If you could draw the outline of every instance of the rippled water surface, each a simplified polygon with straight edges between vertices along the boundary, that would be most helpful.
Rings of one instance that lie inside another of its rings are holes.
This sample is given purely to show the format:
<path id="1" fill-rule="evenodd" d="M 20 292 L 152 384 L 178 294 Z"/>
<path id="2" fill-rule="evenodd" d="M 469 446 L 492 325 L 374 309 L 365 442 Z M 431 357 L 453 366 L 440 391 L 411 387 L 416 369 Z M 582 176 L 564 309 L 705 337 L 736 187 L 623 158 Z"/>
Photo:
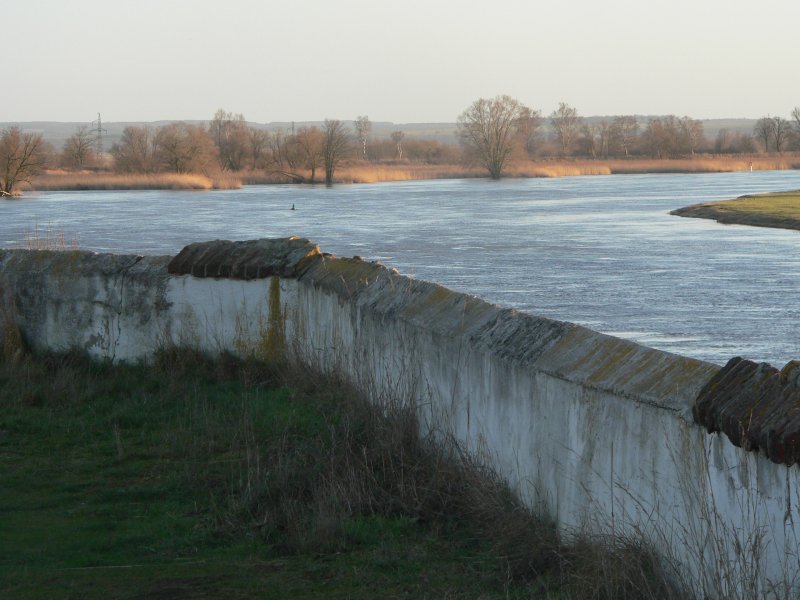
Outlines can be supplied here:
<path id="1" fill-rule="evenodd" d="M 712 221 L 668 216 L 669 210 L 692 203 L 759 192 L 800 188 L 800 173 L 785 171 L 728 174 L 611 176 L 518 180 L 448 180 L 331 187 L 254 186 L 232 191 L 192 192 L 139 191 L 46 193 L 0 204 L 0 239 L 5 246 L 18 245 L 26 230 L 52 228 L 79 239 L 82 249 L 150 254 L 174 254 L 187 243 L 211 239 L 243 239 L 297 235 L 314 240 L 327 252 L 378 259 L 408 274 L 481 296 L 489 301 L 568 321 L 660 348 L 720 363 L 737 354 L 779 365 L 800 356 L 800 232 L 718 224 Z"/>

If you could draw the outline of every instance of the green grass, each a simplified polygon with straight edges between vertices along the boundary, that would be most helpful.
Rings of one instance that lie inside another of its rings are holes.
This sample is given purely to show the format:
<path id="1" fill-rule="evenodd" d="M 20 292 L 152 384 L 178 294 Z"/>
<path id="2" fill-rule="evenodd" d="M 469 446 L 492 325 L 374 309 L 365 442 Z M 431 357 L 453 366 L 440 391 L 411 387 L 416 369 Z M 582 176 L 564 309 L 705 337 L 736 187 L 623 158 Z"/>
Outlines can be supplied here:
<path id="1" fill-rule="evenodd" d="M 680 216 L 714 219 L 721 223 L 747 225 L 800 230 L 800 191 L 743 196 L 737 199 L 699 204 L 678 209 L 670 213 Z"/>
<path id="2" fill-rule="evenodd" d="M 0 597 L 14 598 L 677 598 L 647 549 L 629 542 L 562 544 L 551 525 L 520 506 L 494 473 L 462 452 L 457 445 L 420 436 L 413 412 L 397 403 L 375 409 L 337 380 L 225 357 L 213 361 L 195 352 L 161 352 L 150 366 L 96 364 L 76 354 L 15 358 L 0 365 Z"/>
<path id="3" fill-rule="evenodd" d="M 504 591 L 496 558 L 456 526 L 447 530 L 402 514 L 382 515 L 358 510 L 347 516 L 331 515 L 329 525 L 301 505 L 305 489 L 298 490 L 296 514 L 287 516 L 258 494 L 280 494 L 256 478 L 253 461 L 268 459 L 270 444 L 293 444 L 295 450 L 282 452 L 282 459 L 295 463 L 282 474 L 275 465 L 263 464 L 258 469 L 275 477 L 277 485 L 290 486 L 290 475 L 302 482 L 326 459 L 313 453 L 331 451 L 328 428 L 342 419 L 340 399 L 304 397 L 284 387 L 258 383 L 260 372 L 225 374 L 212 364 L 187 369 L 92 365 L 77 357 L 49 357 L 44 360 L 2 365 L 0 380 L 0 584 L 4 598 L 300 597 L 500 597 Z"/>

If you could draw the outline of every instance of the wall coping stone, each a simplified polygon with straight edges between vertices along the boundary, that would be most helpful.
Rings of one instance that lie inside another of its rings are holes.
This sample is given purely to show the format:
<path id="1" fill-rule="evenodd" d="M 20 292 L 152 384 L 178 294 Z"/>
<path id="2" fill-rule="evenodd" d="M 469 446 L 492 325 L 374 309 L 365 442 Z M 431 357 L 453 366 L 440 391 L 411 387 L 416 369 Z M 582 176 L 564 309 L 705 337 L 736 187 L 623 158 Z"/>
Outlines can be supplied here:
<path id="1" fill-rule="evenodd" d="M 266 239 L 239 241 L 218 240 L 191 244 L 183 248 L 180 253 L 169 262 L 167 270 L 170 275 L 191 275 L 197 277 L 212 277 L 247 280 L 264 278 L 276 275 L 284 277 L 297 277 L 320 253 L 319 247 L 305 239 L 292 237 L 277 239 Z"/>

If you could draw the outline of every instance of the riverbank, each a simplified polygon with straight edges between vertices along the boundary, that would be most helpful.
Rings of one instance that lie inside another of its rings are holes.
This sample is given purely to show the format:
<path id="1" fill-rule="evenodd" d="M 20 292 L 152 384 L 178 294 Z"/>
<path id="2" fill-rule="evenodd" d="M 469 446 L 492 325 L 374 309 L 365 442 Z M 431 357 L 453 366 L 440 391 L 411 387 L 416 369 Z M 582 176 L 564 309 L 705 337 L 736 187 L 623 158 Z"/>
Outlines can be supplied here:
<path id="1" fill-rule="evenodd" d="M 502 174 L 505 178 L 565 177 L 569 176 L 668 173 L 714 173 L 773 170 L 788 170 L 800 168 L 800 156 L 793 155 L 771 156 L 754 155 L 750 156 L 698 156 L 681 159 L 558 159 L 534 161 L 512 160 Z M 102 172 L 52 170 L 34 178 L 26 190 L 45 191 L 163 189 L 207 190 L 212 189 L 236 189 L 246 185 L 312 183 L 311 171 L 301 169 L 292 172 L 272 171 L 248 171 L 227 172 L 210 176 L 195 174 L 117 174 Z M 453 164 L 432 164 L 407 162 L 371 163 L 360 161 L 347 161 L 335 171 L 334 183 L 341 184 L 390 182 L 420 180 L 478 178 L 486 177 L 486 171 L 473 165 Z M 318 170 L 315 174 L 314 183 L 321 183 L 323 174 Z"/>
<path id="2" fill-rule="evenodd" d="M 712 219 L 724 224 L 734 224 L 787 229 L 800 230 L 800 191 L 793 191 L 754 195 L 747 195 L 731 200 L 705 203 L 689 206 L 674 210 L 670 214 L 684 217 Z"/>

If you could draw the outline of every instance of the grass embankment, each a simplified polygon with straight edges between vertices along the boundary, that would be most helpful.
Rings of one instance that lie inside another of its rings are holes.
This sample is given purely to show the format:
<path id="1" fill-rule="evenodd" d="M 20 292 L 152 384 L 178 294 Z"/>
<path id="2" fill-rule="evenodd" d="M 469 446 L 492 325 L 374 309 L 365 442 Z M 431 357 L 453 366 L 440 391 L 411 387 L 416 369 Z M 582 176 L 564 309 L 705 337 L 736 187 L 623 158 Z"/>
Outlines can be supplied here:
<path id="1" fill-rule="evenodd" d="M 679 216 L 712 219 L 725 224 L 737 224 L 754 226 L 800 230 L 800 191 L 747 195 L 731 200 L 705 203 L 689 206 L 674 210 L 670 214 Z"/>
<path id="2" fill-rule="evenodd" d="M 195 353 L 162 352 L 151 367 L 95 365 L 78 356 L 21 357 L 17 351 L 12 362 L 0 363 L 0 581 L 4 598 L 173 598 L 177 597 L 344 598 L 493 598 L 629 598 L 671 597 L 654 563 L 638 544 L 620 543 L 561 545 L 552 527 L 521 508 L 491 472 L 460 453 L 457 447 L 420 437 L 412 413 L 399 405 L 376 411 L 340 383 L 301 375 L 290 388 L 267 366 L 225 358 L 213 362 Z"/>

